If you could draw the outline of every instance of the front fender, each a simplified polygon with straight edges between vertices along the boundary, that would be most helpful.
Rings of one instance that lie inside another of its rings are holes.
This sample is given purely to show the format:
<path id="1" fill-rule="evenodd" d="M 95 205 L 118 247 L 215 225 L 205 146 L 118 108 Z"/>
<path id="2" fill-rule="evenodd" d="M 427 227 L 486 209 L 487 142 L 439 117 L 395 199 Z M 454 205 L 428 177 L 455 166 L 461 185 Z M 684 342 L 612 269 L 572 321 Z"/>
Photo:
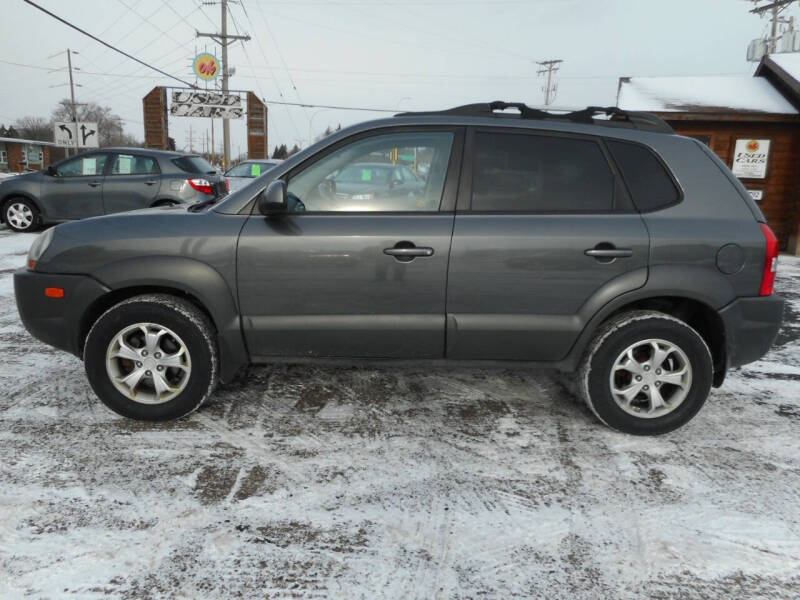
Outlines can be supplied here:
<path id="1" fill-rule="evenodd" d="M 217 329 L 220 358 L 220 378 L 224 381 L 230 380 L 241 367 L 248 363 L 249 359 L 242 334 L 238 307 L 234 294 L 221 274 L 207 264 L 191 258 L 171 256 L 148 256 L 139 258 L 131 258 L 106 264 L 91 273 L 95 279 L 112 290 L 123 290 L 127 288 L 161 288 L 178 290 L 195 298 L 207 311 Z"/>

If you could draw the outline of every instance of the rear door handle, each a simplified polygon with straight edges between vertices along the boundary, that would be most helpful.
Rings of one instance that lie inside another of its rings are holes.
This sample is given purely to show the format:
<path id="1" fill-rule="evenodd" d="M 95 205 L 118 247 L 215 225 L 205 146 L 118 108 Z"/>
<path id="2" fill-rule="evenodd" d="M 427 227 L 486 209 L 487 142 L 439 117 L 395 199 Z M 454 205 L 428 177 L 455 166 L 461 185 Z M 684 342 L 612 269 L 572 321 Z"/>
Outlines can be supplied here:
<path id="1" fill-rule="evenodd" d="M 93 181 L 88 183 L 88 185 L 92 187 L 97 187 L 101 185 L 103 183 L 100 181 Z"/>
<path id="2" fill-rule="evenodd" d="M 156 181 L 158 180 L 149 180 L 144 183 L 147 185 L 153 185 L 159 182 Z"/>
<path id="3" fill-rule="evenodd" d="M 585 250 L 584 254 L 596 258 L 624 258 L 633 256 L 633 250 L 628 248 L 593 248 Z"/>
<path id="4" fill-rule="evenodd" d="M 393 247 L 391 248 L 385 248 L 383 251 L 384 254 L 392 256 L 404 258 L 423 257 L 431 257 L 434 253 L 433 248 L 427 247 Z"/>

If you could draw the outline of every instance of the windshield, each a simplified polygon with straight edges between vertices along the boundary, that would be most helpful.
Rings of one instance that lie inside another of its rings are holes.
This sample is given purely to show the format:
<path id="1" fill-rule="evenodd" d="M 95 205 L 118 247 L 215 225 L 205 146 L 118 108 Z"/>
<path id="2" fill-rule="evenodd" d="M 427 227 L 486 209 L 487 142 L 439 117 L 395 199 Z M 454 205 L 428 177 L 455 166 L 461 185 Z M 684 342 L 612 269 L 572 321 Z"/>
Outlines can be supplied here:
<path id="1" fill-rule="evenodd" d="M 239 177 L 254 178 L 259 176 L 277 164 L 274 162 L 261 161 L 259 162 L 254 162 L 240 163 L 226 172 L 225 175 L 229 177 Z"/>
<path id="2" fill-rule="evenodd" d="M 173 163 L 181 170 L 188 173 L 216 174 L 216 170 L 210 163 L 200 156 L 186 156 L 173 159 Z"/>

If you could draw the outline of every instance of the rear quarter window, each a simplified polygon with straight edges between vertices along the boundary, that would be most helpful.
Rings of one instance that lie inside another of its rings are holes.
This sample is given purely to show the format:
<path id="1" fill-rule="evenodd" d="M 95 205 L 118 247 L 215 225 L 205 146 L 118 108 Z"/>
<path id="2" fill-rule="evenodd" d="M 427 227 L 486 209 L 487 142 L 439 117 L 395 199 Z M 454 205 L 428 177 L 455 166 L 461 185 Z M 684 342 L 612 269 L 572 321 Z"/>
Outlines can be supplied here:
<path id="1" fill-rule="evenodd" d="M 187 173 L 193 173 L 210 174 L 217 173 L 213 166 L 200 156 L 186 156 L 173 159 L 171 160 L 178 168 Z"/>
<path id="2" fill-rule="evenodd" d="M 650 149 L 637 144 L 613 140 L 606 140 L 606 144 L 624 179 L 637 209 L 643 212 L 653 211 L 677 203 L 680 198 L 680 193 L 672 178 L 660 161 Z"/>

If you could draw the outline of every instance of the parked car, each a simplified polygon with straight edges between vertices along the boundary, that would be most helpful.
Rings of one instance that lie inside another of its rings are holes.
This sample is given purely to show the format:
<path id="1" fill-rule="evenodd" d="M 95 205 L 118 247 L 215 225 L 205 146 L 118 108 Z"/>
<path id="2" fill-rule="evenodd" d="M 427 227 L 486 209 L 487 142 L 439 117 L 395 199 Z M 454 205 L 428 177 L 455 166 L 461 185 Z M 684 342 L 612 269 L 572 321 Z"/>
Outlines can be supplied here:
<path id="1" fill-rule="evenodd" d="M 270 169 L 282 162 L 280 159 L 262 160 L 252 159 L 248 159 L 237 164 L 226 172 L 225 176 L 229 184 L 230 191 L 235 191 L 247 185 L 255 178 L 260 176 Z"/>
<path id="2" fill-rule="evenodd" d="M 612 428 L 635 434 L 660 434 L 682 426 L 700 410 L 712 386 L 721 386 L 728 369 L 759 359 L 773 343 L 782 318 L 783 300 L 773 293 L 779 245 L 758 207 L 726 166 L 701 142 L 677 135 L 656 116 L 613 109 L 592 109 L 557 115 L 505 103 L 471 105 L 434 113 L 408 113 L 347 128 L 304 150 L 220 202 L 129 213 L 60 225 L 41 234 L 30 249 L 27 268 L 15 273 L 16 298 L 23 323 L 38 339 L 83 358 L 91 387 L 108 407 L 128 417 L 158 421 L 187 415 L 210 396 L 218 380 L 229 381 L 246 364 L 334 359 L 426 361 L 432 363 L 513 367 L 550 366 L 574 373 L 578 390 L 596 416 Z M 344 206 L 329 183 L 340 174 L 411 156 L 427 175 L 412 204 L 403 196 L 370 193 L 354 211 Z"/>
<path id="3" fill-rule="evenodd" d="M 227 194 L 226 180 L 202 157 L 175 152 L 135 148 L 105 148 L 84 153 L 51 165 L 45 170 L 37 171 L 0 181 L 0 220 L 17 232 L 34 231 L 42 225 L 156 206 L 193 203 Z"/>

